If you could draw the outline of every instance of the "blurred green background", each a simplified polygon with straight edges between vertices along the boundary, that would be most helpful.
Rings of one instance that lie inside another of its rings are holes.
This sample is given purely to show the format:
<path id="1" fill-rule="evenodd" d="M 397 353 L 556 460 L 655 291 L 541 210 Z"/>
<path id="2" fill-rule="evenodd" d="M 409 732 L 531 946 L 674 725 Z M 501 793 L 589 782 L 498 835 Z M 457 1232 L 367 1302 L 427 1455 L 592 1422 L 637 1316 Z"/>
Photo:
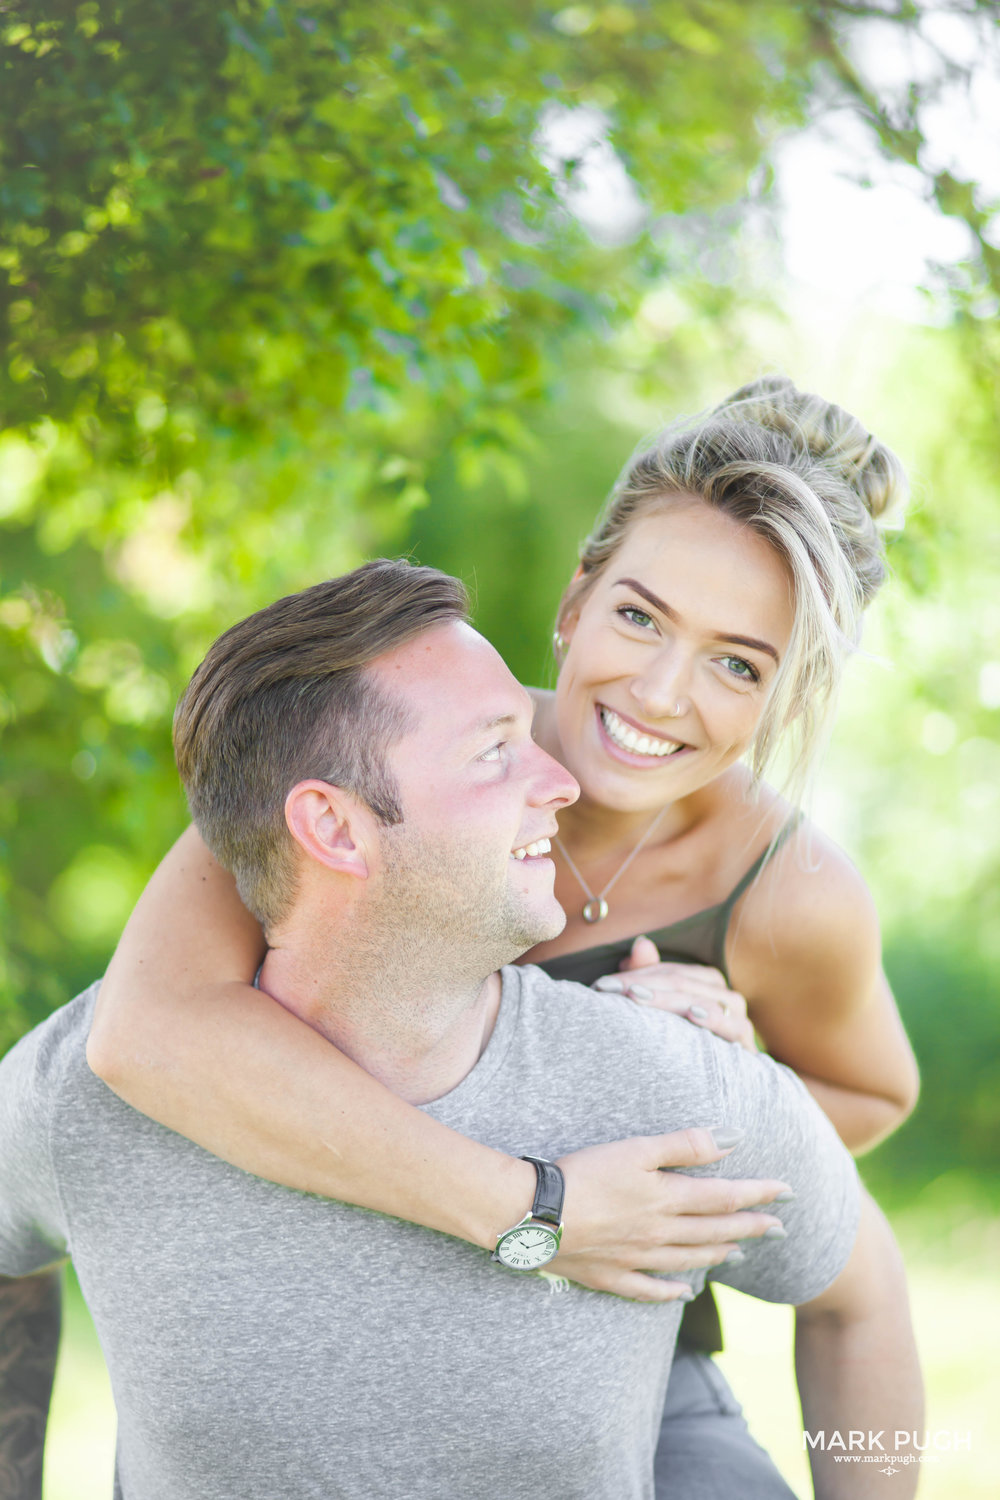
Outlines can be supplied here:
<path id="1" fill-rule="evenodd" d="M 887 965 L 925 1077 L 919 1113 L 864 1166 L 940 1300 L 922 1299 L 927 1329 L 952 1328 L 954 1360 L 985 1381 L 988 1321 L 999 1316 L 979 1282 L 993 1231 L 1000 1110 L 1000 656 L 998 419 L 1000 244 L 996 166 L 997 11 L 994 4 L 801 4 L 704 0 L 559 6 L 457 3 L 154 5 L 13 0 L 0 17 L 0 309 L 6 330 L 0 392 L 0 1049 L 98 974 L 149 871 L 186 820 L 168 746 L 172 703 L 212 637 L 259 604 L 379 553 L 406 554 L 461 574 L 473 588 L 478 623 L 527 681 L 550 681 L 550 624 L 580 539 L 635 441 L 667 418 L 704 407 L 754 375 L 778 368 L 854 410 L 905 459 L 915 492 L 906 522 L 888 541 L 893 571 L 852 671 L 813 811 L 863 867 L 884 916 Z M 73 1316 L 69 1355 L 90 1387 L 86 1322 Z M 986 1495 L 985 1479 L 951 1469 L 940 1495 Z M 54 1478 L 48 1500 L 84 1492 Z"/>

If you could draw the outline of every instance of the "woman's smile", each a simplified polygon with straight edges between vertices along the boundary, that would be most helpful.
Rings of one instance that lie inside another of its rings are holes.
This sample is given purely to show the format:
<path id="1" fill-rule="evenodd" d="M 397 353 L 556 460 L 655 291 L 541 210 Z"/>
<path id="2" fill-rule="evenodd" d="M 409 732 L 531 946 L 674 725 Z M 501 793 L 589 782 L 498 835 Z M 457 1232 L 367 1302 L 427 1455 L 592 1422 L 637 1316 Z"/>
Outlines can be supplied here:
<path id="1" fill-rule="evenodd" d="M 693 747 L 678 738 L 671 737 L 640 724 L 634 719 L 622 714 L 605 704 L 597 703 L 596 710 L 599 732 L 607 745 L 608 751 L 628 764 L 647 769 L 659 769 L 667 759 L 673 761 L 691 752 Z"/>

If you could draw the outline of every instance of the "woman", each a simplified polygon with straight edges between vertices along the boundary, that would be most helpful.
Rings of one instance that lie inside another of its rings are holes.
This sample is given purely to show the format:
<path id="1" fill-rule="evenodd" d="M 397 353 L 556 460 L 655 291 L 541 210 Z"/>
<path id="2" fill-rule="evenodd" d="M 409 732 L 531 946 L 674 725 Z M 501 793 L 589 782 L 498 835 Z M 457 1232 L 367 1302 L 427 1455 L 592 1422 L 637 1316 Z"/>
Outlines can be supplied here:
<path id="1" fill-rule="evenodd" d="M 748 1041 L 746 1011 L 768 1051 L 798 1071 L 852 1150 L 865 1150 L 901 1122 L 916 1097 L 915 1067 L 881 968 L 877 922 L 864 884 L 845 856 L 761 779 L 779 744 L 791 748 L 792 782 L 800 792 L 832 710 L 844 658 L 856 641 L 861 610 L 884 577 L 875 520 L 903 486 L 898 461 L 845 412 L 773 378 L 744 388 L 695 426 L 669 431 L 628 466 L 588 542 L 560 608 L 555 642 L 561 670 L 555 693 L 537 693 L 536 739 L 580 781 L 581 800 L 560 816 L 556 892 L 569 917 L 563 934 L 526 955 L 554 974 L 628 989 L 635 1001 L 672 1009 L 732 1040 Z M 265 944 L 227 877 L 190 830 L 165 860 L 132 918 L 103 986 L 91 1047 L 92 1066 L 126 1100 L 249 1171 L 455 1233 L 484 1245 L 510 1221 L 513 1163 L 409 1108 L 250 985 Z M 703 1231 L 681 1214 L 668 1234 L 649 1209 L 658 1160 L 606 1187 L 607 1212 L 565 1257 L 565 1273 L 590 1286 L 660 1300 L 677 1292 L 640 1274 L 716 1263 L 734 1250 L 732 1220 Z M 737 1477 L 682 1454 L 684 1423 L 665 1421 L 656 1473 L 678 1493 L 789 1494 L 775 1472 L 740 1454 Z M 688 1412 L 692 1375 L 709 1385 L 723 1417 L 733 1414 L 730 1399 L 705 1359 L 677 1361 L 673 1404 Z M 702 1327 L 695 1343 L 718 1348 L 714 1329 Z"/>

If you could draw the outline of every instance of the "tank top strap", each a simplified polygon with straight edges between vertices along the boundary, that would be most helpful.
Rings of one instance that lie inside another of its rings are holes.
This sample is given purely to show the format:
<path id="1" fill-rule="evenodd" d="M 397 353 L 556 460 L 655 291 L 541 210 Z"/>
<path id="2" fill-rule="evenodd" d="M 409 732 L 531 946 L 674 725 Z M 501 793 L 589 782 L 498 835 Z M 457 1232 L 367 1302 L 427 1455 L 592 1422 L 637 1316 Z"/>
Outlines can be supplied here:
<path id="1" fill-rule="evenodd" d="M 798 828 L 802 820 L 802 812 L 797 812 L 790 817 L 771 842 L 751 865 L 725 900 L 719 907 L 719 926 L 724 937 L 735 905 L 761 872 L 764 867 Z"/>

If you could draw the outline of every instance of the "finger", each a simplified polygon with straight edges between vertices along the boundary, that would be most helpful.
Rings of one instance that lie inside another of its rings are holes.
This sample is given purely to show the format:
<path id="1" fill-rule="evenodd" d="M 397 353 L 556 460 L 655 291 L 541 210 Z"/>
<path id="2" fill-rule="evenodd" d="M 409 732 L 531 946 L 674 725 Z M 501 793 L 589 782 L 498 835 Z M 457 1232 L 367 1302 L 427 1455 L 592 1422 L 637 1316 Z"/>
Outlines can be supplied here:
<path id="1" fill-rule="evenodd" d="M 649 1250 L 643 1254 L 643 1267 L 672 1271 L 686 1269 L 709 1263 L 708 1259 L 702 1260 L 688 1258 L 692 1254 L 711 1257 L 717 1247 L 732 1246 L 741 1242 L 769 1237 L 769 1231 L 783 1227 L 776 1215 L 763 1210 L 747 1210 L 719 1215 L 672 1213 L 663 1217 L 663 1242 L 655 1249 L 665 1259 L 647 1265 Z M 621 1247 L 621 1255 L 614 1258 L 627 1261 L 635 1255 L 636 1249 L 626 1244 Z M 683 1261 L 672 1262 L 668 1257 L 673 1254 L 685 1257 Z"/>
<path id="2" fill-rule="evenodd" d="M 712 1002 L 726 1015 L 736 1014 L 745 1017 L 748 1010 L 748 1006 L 746 998 L 742 993 L 728 989 L 723 992 L 718 992 Z"/>
<path id="3" fill-rule="evenodd" d="M 753 1035 L 753 1028 L 748 1019 L 745 999 L 731 991 L 732 998 L 720 1003 L 692 1004 L 686 1014 L 692 1022 L 731 1042 L 745 1042 Z"/>
<path id="4" fill-rule="evenodd" d="M 670 1213 L 682 1215 L 713 1215 L 738 1213 L 776 1203 L 786 1203 L 794 1200 L 795 1192 L 787 1183 L 771 1179 L 765 1180 L 734 1178 L 696 1177 L 682 1171 L 661 1171 L 660 1180 L 664 1202 Z"/>
<path id="5" fill-rule="evenodd" d="M 635 939 L 629 955 L 620 965 L 620 970 L 629 970 L 658 965 L 660 960 L 657 947 L 648 937 L 641 935 Z"/>
<path id="6" fill-rule="evenodd" d="M 719 1159 L 740 1144 L 746 1134 L 741 1127 L 723 1124 L 713 1127 L 693 1127 L 645 1138 L 651 1165 L 658 1168 L 680 1168 L 709 1164 Z M 678 1181 L 699 1181 L 706 1186 L 717 1185 L 718 1179 L 691 1179 L 683 1178 Z M 749 1202 L 762 1201 L 752 1198 Z"/>
<path id="7" fill-rule="evenodd" d="M 764 1182 L 749 1179 L 693 1177 L 684 1172 L 666 1171 L 660 1175 L 664 1213 L 685 1216 L 728 1215 L 790 1202 L 795 1198 L 795 1191 L 785 1183 L 772 1180 Z"/>
<path id="8" fill-rule="evenodd" d="M 630 970 L 636 978 L 655 978 L 660 976 L 674 980 L 684 980 L 709 987 L 714 991 L 729 989 L 728 981 L 718 969 L 698 964 L 660 962 L 646 965 L 646 974 L 641 974 L 639 966 L 631 965 Z"/>
<path id="9" fill-rule="evenodd" d="M 745 996 L 723 984 L 719 985 L 708 979 L 700 976 L 692 976 L 676 982 L 703 996 L 712 1003 L 731 1006 L 735 1004 L 745 1006 Z M 643 982 L 642 976 L 635 976 L 634 982 Z M 654 980 L 652 987 L 656 988 Z"/>
<path id="10" fill-rule="evenodd" d="M 654 991 L 640 985 L 630 986 L 626 992 L 628 998 L 638 1005 L 647 1008 L 657 1009 L 686 1017 L 690 1009 L 701 997 L 695 994 L 678 991 L 660 990 Z"/>
<path id="11" fill-rule="evenodd" d="M 662 1172 L 661 1182 L 670 1186 L 671 1191 L 688 1193 L 692 1201 L 713 1200 L 717 1205 L 728 1203 L 727 1196 L 739 1195 L 740 1199 L 722 1207 L 681 1211 L 731 1212 L 754 1204 L 772 1201 L 776 1195 L 793 1191 L 787 1183 L 773 1179 L 691 1177 L 668 1169 L 707 1165 L 720 1160 L 740 1145 L 746 1133 L 741 1127 L 726 1124 L 712 1127 L 691 1127 L 653 1136 L 631 1137 L 596 1150 L 612 1149 L 621 1156 L 621 1171 L 635 1169 Z M 560 1160 L 571 1161 L 572 1156 Z"/>
<path id="12" fill-rule="evenodd" d="M 632 971 L 625 975 L 609 976 L 607 980 L 597 980 L 594 987 L 631 990 L 641 987 L 653 993 L 687 993 L 706 1002 L 732 1005 L 732 996 L 739 993 L 696 976 L 686 975 L 682 970 L 668 973 L 660 965 L 658 968 Z"/>
<path id="13" fill-rule="evenodd" d="M 795 1190 L 782 1182 L 755 1182 L 742 1178 L 692 1178 L 683 1172 L 663 1172 L 663 1217 L 695 1218 L 700 1221 L 719 1215 L 744 1214 L 748 1211 L 771 1212 L 772 1205 L 794 1202 Z M 668 1244 L 673 1241 L 673 1235 L 663 1235 L 663 1243 Z M 688 1234 L 681 1235 L 681 1244 L 687 1242 Z"/>
<path id="14" fill-rule="evenodd" d="M 597 991 L 611 993 L 623 993 L 627 987 L 627 981 L 616 975 L 609 975 L 598 978 L 591 987 Z"/>
<path id="15" fill-rule="evenodd" d="M 723 1264 L 738 1264 L 746 1260 L 746 1254 L 734 1240 L 714 1244 L 694 1244 L 682 1246 L 666 1246 L 638 1252 L 630 1269 L 674 1277 L 698 1270 L 711 1270 Z M 629 1257 L 626 1251 L 625 1262 L 627 1266 Z"/>
<path id="16" fill-rule="evenodd" d="M 683 1281 L 668 1281 L 636 1271 L 618 1272 L 608 1278 L 606 1285 L 596 1288 L 633 1301 L 650 1303 L 687 1302 L 693 1300 L 694 1293 L 690 1285 Z"/>
<path id="17" fill-rule="evenodd" d="M 624 992 L 638 1004 L 650 1005 L 656 1008 L 668 1008 L 676 1013 L 685 1013 L 689 1007 L 698 1007 L 701 1018 L 716 1013 L 729 1024 L 738 1024 L 747 1015 L 744 998 L 726 990 L 722 999 L 717 989 L 706 986 L 689 985 L 684 983 L 662 985 L 637 979 L 624 981 Z M 598 987 L 605 988 L 601 981 Z"/>
<path id="18" fill-rule="evenodd" d="M 709 966 L 691 965 L 690 967 L 700 980 L 716 988 L 729 989 L 728 981 L 719 969 Z"/>
<path id="19" fill-rule="evenodd" d="M 701 983 L 710 984 L 716 991 L 719 987 L 728 988 L 727 982 L 718 970 L 701 965 L 676 962 L 663 962 L 641 965 L 628 964 L 626 959 L 618 972 L 625 970 L 627 963 L 630 976 L 635 979 L 664 980 L 678 981 L 688 979 Z"/>
<path id="20" fill-rule="evenodd" d="M 709 980 L 697 975 L 679 975 L 660 978 L 655 972 L 648 973 L 636 973 L 628 976 L 625 981 L 630 987 L 640 983 L 655 991 L 660 989 L 675 990 L 683 990 L 701 998 L 707 1003 L 732 1006 L 737 1005 L 745 1005 L 745 999 L 740 993 L 724 985 L 720 986 Z"/>
<path id="21" fill-rule="evenodd" d="M 738 992 L 728 990 L 723 993 L 715 992 L 711 994 L 707 991 L 702 992 L 701 1001 L 702 1005 L 708 1008 L 709 1013 L 717 1013 L 723 1020 L 740 1022 L 746 1019 L 748 1007 L 745 997 Z"/>
<path id="22" fill-rule="evenodd" d="M 690 1006 L 686 1013 L 688 1019 L 694 1024 L 729 1042 L 738 1042 L 744 1036 L 747 1024 L 745 1018 L 727 1015 L 716 1009 L 710 1013 L 700 1006 Z"/>

